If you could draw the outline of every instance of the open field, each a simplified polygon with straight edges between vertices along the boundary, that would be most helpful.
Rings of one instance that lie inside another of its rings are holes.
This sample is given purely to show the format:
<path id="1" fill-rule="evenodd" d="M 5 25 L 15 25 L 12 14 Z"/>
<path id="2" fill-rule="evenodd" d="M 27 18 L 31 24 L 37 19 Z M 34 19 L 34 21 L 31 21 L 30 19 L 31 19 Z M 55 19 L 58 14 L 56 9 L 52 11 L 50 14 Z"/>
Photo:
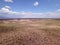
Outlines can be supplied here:
<path id="1" fill-rule="evenodd" d="M 57 20 L 53 19 L 22 19 L 20 20 L 4 20 L 2 21 L 1 19 L 0 24 L 0 45 L 60 45 L 60 21 L 58 18 Z"/>

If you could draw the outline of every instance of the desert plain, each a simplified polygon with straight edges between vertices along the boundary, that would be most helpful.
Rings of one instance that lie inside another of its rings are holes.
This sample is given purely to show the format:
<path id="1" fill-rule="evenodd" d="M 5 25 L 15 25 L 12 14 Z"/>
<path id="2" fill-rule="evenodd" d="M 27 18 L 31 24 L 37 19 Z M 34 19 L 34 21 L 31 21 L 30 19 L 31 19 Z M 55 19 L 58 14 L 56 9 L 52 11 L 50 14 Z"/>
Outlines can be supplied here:
<path id="1" fill-rule="evenodd" d="M 60 19 L 18 19 L 20 20 L 16 19 L 12 19 L 14 20 L 11 19 L 9 20 L 0 20 L 0 45 L 60 45 Z"/>

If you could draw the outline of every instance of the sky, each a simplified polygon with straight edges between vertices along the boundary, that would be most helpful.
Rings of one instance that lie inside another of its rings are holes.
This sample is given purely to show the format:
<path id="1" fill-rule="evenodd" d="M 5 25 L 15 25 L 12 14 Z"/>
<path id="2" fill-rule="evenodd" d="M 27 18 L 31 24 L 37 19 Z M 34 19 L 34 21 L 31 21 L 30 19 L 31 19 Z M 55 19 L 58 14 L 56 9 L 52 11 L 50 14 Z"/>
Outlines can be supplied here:
<path id="1" fill-rule="evenodd" d="M 0 0 L 0 19 L 3 18 L 1 19 L 6 18 L 60 18 L 60 0 Z"/>

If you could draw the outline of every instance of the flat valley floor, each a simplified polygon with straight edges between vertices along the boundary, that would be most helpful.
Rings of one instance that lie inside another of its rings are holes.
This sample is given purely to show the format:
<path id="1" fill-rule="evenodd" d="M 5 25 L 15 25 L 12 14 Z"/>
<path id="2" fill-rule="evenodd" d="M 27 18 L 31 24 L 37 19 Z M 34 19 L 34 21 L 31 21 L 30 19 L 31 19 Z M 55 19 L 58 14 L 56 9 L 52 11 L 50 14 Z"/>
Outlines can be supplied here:
<path id="1" fill-rule="evenodd" d="M 55 20 L 57 19 L 22 19 L 20 20 L 4 20 L 2 21 L 1 19 L 0 24 L 0 45 L 60 45 L 60 20 L 59 19 Z"/>

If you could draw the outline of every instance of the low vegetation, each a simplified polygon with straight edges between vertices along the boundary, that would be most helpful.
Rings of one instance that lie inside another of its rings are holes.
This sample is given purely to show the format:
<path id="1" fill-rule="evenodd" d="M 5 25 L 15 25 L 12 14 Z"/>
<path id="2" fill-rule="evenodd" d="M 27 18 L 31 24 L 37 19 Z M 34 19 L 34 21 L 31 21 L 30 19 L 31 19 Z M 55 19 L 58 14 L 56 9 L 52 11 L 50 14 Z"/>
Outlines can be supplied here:
<path id="1" fill-rule="evenodd" d="M 53 19 L 49 20 L 45 19 L 47 20 L 42 19 L 44 20 L 39 19 L 41 20 L 37 19 L 36 20 L 34 19 L 28 19 L 26 20 L 22 19 L 17 21 L 13 22 L 15 21 L 10 21 L 8 20 L 4 22 L 2 24 L 0 21 L 0 45 L 60 45 L 60 20 L 51 20 Z M 8 24 L 5 22 L 9 22 Z"/>

